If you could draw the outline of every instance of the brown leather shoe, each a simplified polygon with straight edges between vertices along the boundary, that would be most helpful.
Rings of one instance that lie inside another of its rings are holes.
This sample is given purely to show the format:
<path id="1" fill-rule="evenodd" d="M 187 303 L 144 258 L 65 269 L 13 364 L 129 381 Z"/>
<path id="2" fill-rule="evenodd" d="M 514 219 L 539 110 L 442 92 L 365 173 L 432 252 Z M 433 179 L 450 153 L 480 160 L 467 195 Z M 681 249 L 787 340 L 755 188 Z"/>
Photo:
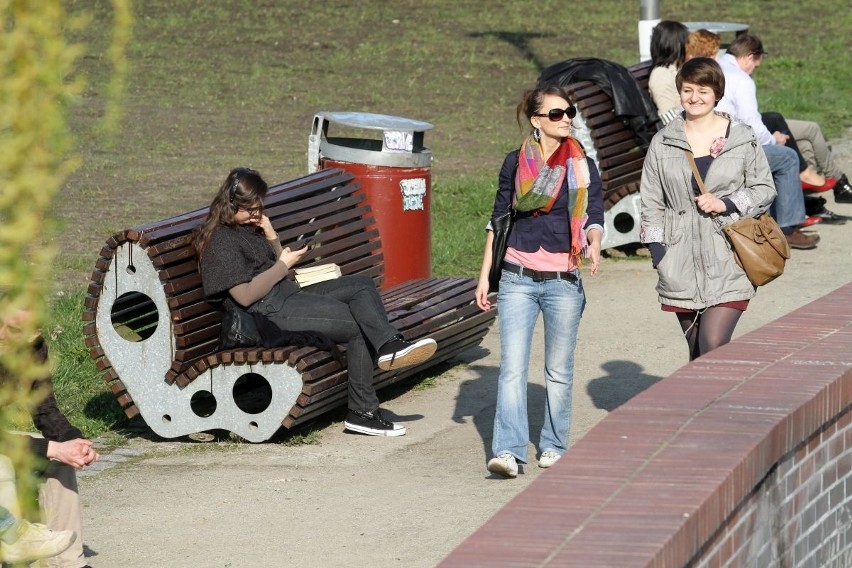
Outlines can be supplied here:
<path id="1" fill-rule="evenodd" d="M 791 234 L 785 235 L 790 248 L 805 250 L 816 248 L 817 244 L 820 240 L 820 236 L 815 234 L 811 235 L 803 233 L 800 229 L 796 228 Z"/>

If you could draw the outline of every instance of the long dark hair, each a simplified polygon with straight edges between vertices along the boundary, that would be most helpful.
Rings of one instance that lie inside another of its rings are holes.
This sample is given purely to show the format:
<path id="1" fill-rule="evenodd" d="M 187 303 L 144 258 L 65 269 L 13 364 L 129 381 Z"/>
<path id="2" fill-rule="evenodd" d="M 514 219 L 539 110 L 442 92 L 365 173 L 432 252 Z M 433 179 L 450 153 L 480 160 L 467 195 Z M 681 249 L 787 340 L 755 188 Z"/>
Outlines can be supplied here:
<path id="1" fill-rule="evenodd" d="M 653 67 L 666 67 L 672 65 L 681 66 L 685 59 L 685 52 L 689 34 L 688 28 L 680 22 L 668 20 L 662 20 L 653 28 L 650 43 L 651 58 Z"/>
<path id="2" fill-rule="evenodd" d="M 266 195 L 268 186 L 257 171 L 247 168 L 236 168 L 231 170 L 219 189 L 211 204 L 206 218 L 194 231 L 193 242 L 198 258 L 202 257 L 205 248 L 214 230 L 220 226 L 233 226 L 237 224 L 233 217 L 240 208 L 248 209 L 262 205 L 262 201 Z"/>

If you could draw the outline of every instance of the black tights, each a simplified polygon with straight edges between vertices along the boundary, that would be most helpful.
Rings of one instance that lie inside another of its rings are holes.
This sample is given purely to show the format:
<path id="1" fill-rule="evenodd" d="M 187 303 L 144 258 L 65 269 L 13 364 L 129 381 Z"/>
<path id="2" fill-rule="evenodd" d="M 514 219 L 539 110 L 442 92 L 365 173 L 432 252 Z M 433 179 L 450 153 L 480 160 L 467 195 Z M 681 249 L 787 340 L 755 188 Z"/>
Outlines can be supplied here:
<path id="1" fill-rule="evenodd" d="M 742 313 L 741 310 L 726 307 L 714 306 L 701 311 L 695 312 L 676 313 L 680 325 L 688 344 L 691 361 L 708 352 L 727 343 L 731 340 L 734 330 Z"/>

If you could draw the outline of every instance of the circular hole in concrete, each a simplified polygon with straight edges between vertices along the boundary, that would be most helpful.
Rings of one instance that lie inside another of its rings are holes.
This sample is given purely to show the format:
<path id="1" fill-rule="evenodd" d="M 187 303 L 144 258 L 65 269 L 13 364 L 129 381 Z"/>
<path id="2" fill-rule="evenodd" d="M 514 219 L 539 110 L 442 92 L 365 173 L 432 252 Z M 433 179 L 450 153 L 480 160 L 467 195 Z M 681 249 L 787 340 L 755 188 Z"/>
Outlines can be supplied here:
<path id="1" fill-rule="evenodd" d="M 214 395 L 208 391 L 200 390 L 192 395 L 190 405 L 193 412 L 200 417 L 209 417 L 216 411 L 217 405 L 216 399 Z"/>
<path id="2" fill-rule="evenodd" d="M 250 414 L 258 414 L 266 410 L 270 406 L 272 395 L 272 390 L 268 381 L 262 376 L 256 373 L 247 373 L 238 378 L 233 387 L 233 398 L 237 407 L 244 412 Z"/>
<path id="3" fill-rule="evenodd" d="M 250 421 L 252 422 L 249 422 L 249 427 L 254 430 L 256 430 L 258 427 L 258 423 L 254 421 Z"/>
<path id="4" fill-rule="evenodd" d="M 136 267 L 133 265 L 131 264 L 126 267 L 127 274 L 134 275 L 136 272 Z"/>
<path id="5" fill-rule="evenodd" d="M 111 310 L 111 322 L 118 335 L 124 339 L 133 342 L 140 342 L 150 337 L 157 329 L 159 314 L 157 307 L 150 297 L 140 292 L 135 291 L 123 294 L 116 299 Z"/>
<path id="6" fill-rule="evenodd" d="M 613 220 L 613 225 L 616 230 L 621 233 L 629 233 L 635 227 L 635 222 L 632 216 L 627 213 L 623 212 L 617 214 Z"/>
<path id="7" fill-rule="evenodd" d="M 162 421 L 167 424 L 171 422 L 171 418 L 169 414 L 168 416 L 167 414 L 162 416 Z"/>

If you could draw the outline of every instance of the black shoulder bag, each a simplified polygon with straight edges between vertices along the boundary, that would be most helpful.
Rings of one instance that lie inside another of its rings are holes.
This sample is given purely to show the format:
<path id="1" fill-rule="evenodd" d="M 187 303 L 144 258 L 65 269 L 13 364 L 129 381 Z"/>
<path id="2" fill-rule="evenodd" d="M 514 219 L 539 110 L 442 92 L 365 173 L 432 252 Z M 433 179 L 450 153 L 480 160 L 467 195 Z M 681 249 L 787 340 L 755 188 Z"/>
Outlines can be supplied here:
<path id="1" fill-rule="evenodd" d="M 219 348 L 222 350 L 256 346 L 261 345 L 262 341 L 254 315 L 238 307 L 230 302 L 226 302 L 226 308 L 221 323 L 221 328 L 219 340 Z"/>
<path id="2" fill-rule="evenodd" d="M 492 254 L 492 260 L 488 278 L 490 292 L 497 292 L 499 288 L 499 283 L 501 276 L 503 259 L 507 248 L 508 239 L 512 226 L 514 214 L 514 209 L 510 206 L 505 213 L 492 217 L 491 222 L 491 226 L 493 231 Z M 518 165 L 516 162 L 512 178 L 513 180 L 517 172 Z"/>
<path id="3" fill-rule="evenodd" d="M 499 283 L 501 276 L 503 259 L 507 248 L 508 237 L 511 230 L 514 213 L 514 210 L 510 207 L 506 212 L 491 219 L 491 224 L 493 232 L 492 253 L 492 260 L 488 278 L 489 282 L 489 291 L 496 292 L 499 288 Z"/>

